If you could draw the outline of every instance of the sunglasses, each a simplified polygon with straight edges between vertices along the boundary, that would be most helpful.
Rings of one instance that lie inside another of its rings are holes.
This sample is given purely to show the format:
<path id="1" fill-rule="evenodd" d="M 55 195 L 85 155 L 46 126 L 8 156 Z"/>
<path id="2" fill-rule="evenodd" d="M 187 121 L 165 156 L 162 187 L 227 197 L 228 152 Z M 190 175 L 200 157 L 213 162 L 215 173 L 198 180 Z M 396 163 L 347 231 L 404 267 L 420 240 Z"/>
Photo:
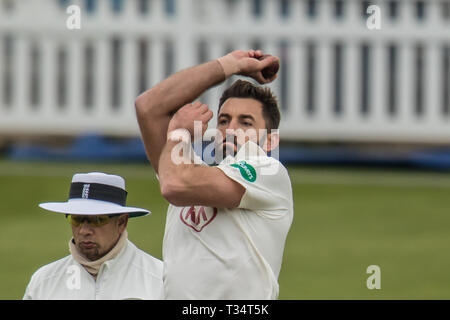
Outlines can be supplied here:
<path id="1" fill-rule="evenodd" d="M 117 215 L 105 215 L 89 216 L 75 215 L 69 214 L 65 216 L 68 220 L 69 224 L 70 224 L 75 227 L 79 227 L 85 221 L 89 224 L 95 227 L 98 227 L 103 226 L 107 224 L 112 220 L 110 219 L 114 217 Z"/>

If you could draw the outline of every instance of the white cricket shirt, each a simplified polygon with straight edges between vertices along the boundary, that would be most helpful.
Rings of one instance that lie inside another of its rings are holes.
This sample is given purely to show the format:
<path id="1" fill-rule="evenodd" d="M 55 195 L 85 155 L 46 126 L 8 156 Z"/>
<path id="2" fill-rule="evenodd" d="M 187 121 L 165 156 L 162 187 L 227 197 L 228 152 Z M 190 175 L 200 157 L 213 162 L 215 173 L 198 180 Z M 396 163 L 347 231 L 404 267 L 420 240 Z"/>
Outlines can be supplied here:
<path id="1" fill-rule="evenodd" d="M 111 300 L 134 299 L 163 299 L 163 285 L 162 281 L 163 271 L 163 262 L 139 249 L 127 239 L 127 243 L 115 259 L 108 260 L 101 266 L 96 280 L 70 255 L 40 268 L 34 273 L 24 295 L 23 299 L 28 300 Z"/>
<path id="2" fill-rule="evenodd" d="M 169 205 L 163 244 L 164 276 L 165 298 L 170 299 L 277 299 L 279 290 L 278 281 L 286 238 L 293 219 L 293 202 L 291 182 L 286 169 L 278 160 L 267 156 L 261 148 L 252 142 L 247 142 L 239 151 L 235 158 L 228 156 L 218 166 L 227 176 L 241 184 L 246 190 L 238 207 L 233 209 L 219 209 L 201 206 L 181 207 Z"/>

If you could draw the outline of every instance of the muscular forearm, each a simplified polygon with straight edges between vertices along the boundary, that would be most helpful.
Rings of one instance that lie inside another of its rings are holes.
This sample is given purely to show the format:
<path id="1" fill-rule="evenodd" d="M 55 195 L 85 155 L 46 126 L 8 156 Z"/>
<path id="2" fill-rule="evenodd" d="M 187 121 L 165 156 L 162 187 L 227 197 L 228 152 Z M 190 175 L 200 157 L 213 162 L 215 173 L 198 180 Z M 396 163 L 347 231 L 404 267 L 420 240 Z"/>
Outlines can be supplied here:
<path id="1" fill-rule="evenodd" d="M 170 203 L 177 206 L 183 206 L 200 205 L 219 208 L 233 208 L 238 206 L 245 192 L 245 188 L 238 183 L 229 178 L 219 169 L 202 165 L 195 165 L 191 159 L 193 150 L 190 143 L 174 141 L 169 140 L 166 144 L 161 154 L 159 179 L 161 192 L 164 198 Z M 186 151 L 186 154 L 179 154 L 180 149 Z M 180 159 L 187 160 L 183 163 Z"/>
<path id="2" fill-rule="evenodd" d="M 191 150 L 191 146 L 186 143 L 168 140 L 161 153 L 161 156 L 159 162 L 159 181 L 162 195 L 170 202 L 173 203 L 175 193 L 179 195 L 180 191 L 184 189 L 185 185 L 184 181 L 185 176 L 188 175 L 194 165 L 190 163 L 188 154 Z M 181 160 L 185 158 L 185 161 Z"/>
<path id="3" fill-rule="evenodd" d="M 192 67 L 176 73 L 139 96 L 136 101 L 136 107 L 140 114 L 144 115 L 151 112 L 152 117 L 159 116 L 169 116 L 174 113 L 182 106 L 193 101 L 209 88 L 222 82 L 225 80 L 225 74 L 217 59 L 194 67 Z"/>

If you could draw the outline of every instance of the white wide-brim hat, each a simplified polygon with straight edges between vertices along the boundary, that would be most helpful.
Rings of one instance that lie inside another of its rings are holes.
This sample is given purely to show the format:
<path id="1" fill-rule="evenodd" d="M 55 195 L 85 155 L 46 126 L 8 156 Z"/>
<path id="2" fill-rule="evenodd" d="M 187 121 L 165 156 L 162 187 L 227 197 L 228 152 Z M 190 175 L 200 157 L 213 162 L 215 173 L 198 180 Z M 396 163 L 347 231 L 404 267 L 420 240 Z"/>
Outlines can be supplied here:
<path id="1" fill-rule="evenodd" d="M 69 198 L 67 202 L 50 202 L 38 204 L 40 208 L 54 212 L 66 214 L 87 215 L 108 215 L 128 213 L 130 217 L 137 217 L 146 215 L 152 212 L 145 209 L 133 207 L 126 207 L 126 201 L 127 193 L 125 190 L 125 180 L 119 176 L 96 172 L 91 173 L 77 174 L 73 176 L 69 194 Z"/>

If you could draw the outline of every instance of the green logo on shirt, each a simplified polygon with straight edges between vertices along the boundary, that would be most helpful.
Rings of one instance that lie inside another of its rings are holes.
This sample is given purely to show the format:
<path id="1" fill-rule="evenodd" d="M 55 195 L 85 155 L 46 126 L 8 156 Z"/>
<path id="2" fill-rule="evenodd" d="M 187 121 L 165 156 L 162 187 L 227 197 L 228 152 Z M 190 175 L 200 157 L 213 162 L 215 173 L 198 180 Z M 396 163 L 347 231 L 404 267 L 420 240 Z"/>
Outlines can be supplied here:
<path id="1" fill-rule="evenodd" d="M 248 182 L 253 182 L 256 180 L 257 174 L 256 176 L 256 171 L 253 166 L 252 166 L 244 161 L 240 161 L 235 164 L 232 164 L 231 166 L 239 169 L 241 174 L 245 180 L 250 181 Z"/>

